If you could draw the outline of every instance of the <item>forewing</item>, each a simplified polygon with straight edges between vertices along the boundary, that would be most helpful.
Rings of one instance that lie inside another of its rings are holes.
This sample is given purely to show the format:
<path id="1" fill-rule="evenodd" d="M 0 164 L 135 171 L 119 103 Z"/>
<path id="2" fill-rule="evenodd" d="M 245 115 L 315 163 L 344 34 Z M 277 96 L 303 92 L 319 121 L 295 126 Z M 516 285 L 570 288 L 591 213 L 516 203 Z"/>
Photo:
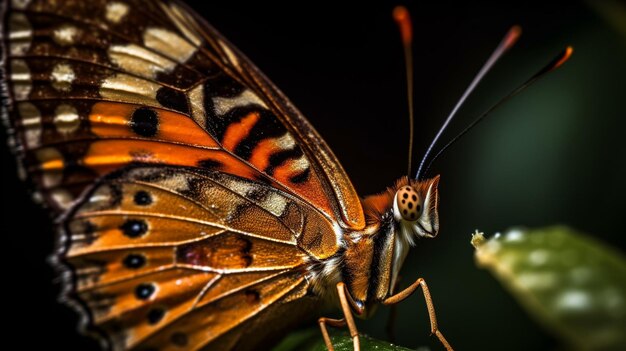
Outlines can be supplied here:
<path id="1" fill-rule="evenodd" d="M 6 59 L 3 65 L 8 82 L 10 124 L 15 132 L 14 142 L 27 174 L 34 180 L 43 201 L 59 212 L 71 207 L 83 190 L 97 178 L 132 162 L 178 165 L 206 168 L 256 179 L 268 179 L 274 185 L 310 203 L 342 226 L 362 227 L 364 223 L 361 205 L 346 175 L 328 147 L 305 119 L 251 63 L 206 23 L 177 1 L 107 1 L 103 0 L 75 1 L 14 0 L 5 3 L 3 37 Z"/>

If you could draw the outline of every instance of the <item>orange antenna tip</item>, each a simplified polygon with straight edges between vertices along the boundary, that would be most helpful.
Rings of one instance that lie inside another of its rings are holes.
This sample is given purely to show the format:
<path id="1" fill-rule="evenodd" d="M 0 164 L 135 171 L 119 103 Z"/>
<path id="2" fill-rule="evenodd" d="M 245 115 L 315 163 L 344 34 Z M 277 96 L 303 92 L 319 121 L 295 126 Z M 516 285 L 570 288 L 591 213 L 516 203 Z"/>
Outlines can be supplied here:
<path id="1" fill-rule="evenodd" d="M 567 48 L 563 51 L 558 60 L 557 60 L 552 68 L 552 70 L 559 68 L 562 65 L 567 61 L 568 61 L 574 51 L 572 46 L 567 46 Z"/>
<path id="2" fill-rule="evenodd" d="M 556 57 L 533 77 L 537 77 L 547 73 L 555 70 L 561 66 L 567 61 L 568 61 L 571 56 L 573 52 L 573 46 L 567 46 L 564 50 L 559 53 Z"/>
<path id="3" fill-rule="evenodd" d="M 412 26 L 409 11 L 403 6 L 396 6 L 393 11 L 392 15 L 399 27 L 402 39 L 402 41 L 405 46 L 410 44 L 412 40 Z"/>
<path id="4" fill-rule="evenodd" d="M 507 49 L 512 47 L 514 45 L 521 35 L 522 31 L 522 28 L 518 25 L 516 25 L 512 27 L 511 28 L 505 36 L 504 45 Z"/>

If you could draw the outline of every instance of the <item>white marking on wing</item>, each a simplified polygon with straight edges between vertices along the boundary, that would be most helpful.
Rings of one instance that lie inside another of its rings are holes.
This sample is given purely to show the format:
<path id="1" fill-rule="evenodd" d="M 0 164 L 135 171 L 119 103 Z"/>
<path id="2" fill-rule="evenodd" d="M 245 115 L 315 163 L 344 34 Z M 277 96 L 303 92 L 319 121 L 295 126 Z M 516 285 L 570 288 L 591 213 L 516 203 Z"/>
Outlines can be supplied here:
<path id="1" fill-rule="evenodd" d="M 156 51 L 180 63 L 184 63 L 196 52 L 197 48 L 179 35 L 173 32 L 160 28 L 147 28 L 143 36 L 144 43 L 147 47 Z"/>
<path id="2" fill-rule="evenodd" d="M 74 43 L 79 33 L 78 29 L 74 26 L 67 24 L 65 24 L 56 29 L 53 33 L 53 40 L 58 44 L 64 46 L 70 45 Z"/>
<path id="3" fill-rule="evenodd" d="M 302 155 L 297 159 L 293 161 L 290 165 L 290 169 L 294 171 L 299 171 L 297 172 L 303 171 L 309 168 L 310 164 L 305 155 Z"/>
<path id="4" fill-rule="evenodd" d="M 21 118 L 20 121 L 24 129 L 24 134 L 25 146 L 28 148 L 34 148 L 40 145 L 42 130 L 42 119 L 41 114 L 37 107 L 31 103 L 27 102 L 23 102 L 18 105 L 18 112 Z"/>
<path id="5" fill-rule="evenodd" d="M 128 5 L 124 3 L 118 2 L 113 2 L 107 3 L 105 15 L 106 20 L 112 23 L 116 24 L 120 22 L 125 17 L 126 17 L 130 9 Z"/>
<path id="6" fill-rule="evenodd" d="M 193 118 L 195 122 L 203 128 L 206 129 L 206 114 L 204 106 L 204 89 L 202 84 L 200 84 L 190 91 L 188 95 L 189 101 L 190 102 L 192 118 Z"/>
<path id="7" fill-rule="evenodd" d="M 227 113 L 235 107 L 239 107 L 251 105 L 258 105 L 264 108 L 268 108 L 264 101 L 259 98 L 255 93 L 248 89 L 237 96 L 232 98 L 217 97 L 213 98 L 213 100 L 216 112 L 219 115 L 223 115 Z"/>
<path id="8" fill-rule="evenodd" d="M 105 79 L 100 88 L 100 95 L 105 98 L 115 100 L 119 100 L 143 103 L 159 106 L 156 100 L 156 93 L 161 86 L 143 79 L 125 74 L 116 74 Z"/>
<path id="9" fill-rule="evenodd" d="M 80 121 L 78 113 L 75 107 L 67 104 L 61 104 L 56 108 L 55 113 L 54 119 L 53 121 L 57 130 L 58 131 L 63 134 L 68 134 L 74 132 L 80 126 Z"/>
<path id="10" fill-rule="evenodd" d="M 278 217 L 282 215 L 286 208 L 288 203 L 285 197 L 277 193 L 272 191 L 262 203 L 261 206 L 265 209 L 270 212 L 275 216 Z"/>
<path id="11" fill-rule="evenodd" d="M 55 65 L 51 73 L 50 77 L 52 82 L 52 86 L 57 90 L 63 92 L 67 92 L 71 90 L 72 83 L 77 78 L 72 68 L 69 64 L 65 63 L 60 63 Z"/>
<path id="12" fill-rule="evenodd" d="M 282 136 L 274 139 L 275 144 L 282 150 L 290 150 L 296 147 L 296 143 L 295 139 L 291 136 L 291 134 L 287 132 Z"/>
<path id="13" fill-rule="evenodd" d="M 30 93 L 32 88 L 31 81 L 31 76 L 29 68 L 24 60 L 11 60 L 11 73 L 10 77 L 13 84 L 13 88 L 14 96 L 16 100 L 22 100 L 27 99 Z"/>
<path id="14" fill-rule="evenodd" d="M 108 53 L 110 60 L 125 71 L 147 78 L 154 79 L 159 73 L 170 72 L 175 68 L 177 63 L 163 56 L 153 52 L 135 44 L 127 45 L 114 45 L 109 48 Z"/>
<path id="15" fill-rule="evenodd" d="M 240 65 L 239 61 L 237 57 L 227 44 L 221 41 L 218 41 L 218 42 L 225 53 L 228 59 L 232 65 L 240 69 Z"/>

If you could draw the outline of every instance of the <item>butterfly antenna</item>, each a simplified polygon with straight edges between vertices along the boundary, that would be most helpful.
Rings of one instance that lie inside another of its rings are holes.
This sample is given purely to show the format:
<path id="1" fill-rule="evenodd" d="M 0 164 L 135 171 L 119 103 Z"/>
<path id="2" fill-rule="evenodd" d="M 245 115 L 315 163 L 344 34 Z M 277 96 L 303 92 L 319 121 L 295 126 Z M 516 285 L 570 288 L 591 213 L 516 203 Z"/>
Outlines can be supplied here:
<path id="1" fill-rule="evenodd" d="M 414 133 L 414 123 L 413 78 L 412 36 L 412 25 L 409 12 L 404 6 L 398 6 L 394 8 L 392 15 L 399 28 L 404 50 L 406 71 L 407 91 L 407 96 L 409 116 L 409 134 L 408 157 L 408 168 L 407 175 L 411 175 L 412 161 L 412 156 Z"/>
<path id="2" fill-rule="evenodd" d="M 550 72 L 558 68 L 569 59 L 573 52 L 573 48 L 569 46 L 561 52 L 545 66 L 530 78 L 488 109 L 471 123 L 462 131 L 451 140 L 435 154 L 425 169 L 424 174 L 428 173 L 428 171 L 433 163 L 442 153 L 492 112 L 507 101 L 518 94 L 525 89 Z"/>
<path id="3" fill-rule="evenodd" d="M 438 140 L 460 108 L 479 83 L 503 54 L 514 45 L 521 34 L 521 27 L 517 26 L 513 26 L 508 32 L 474 78 L 457 103 L 454 107 L 452 111 L 446 119 L 429 146 L 421 161 L 415 178 L 419 179 L 422 174 L 423 167 Z"/>

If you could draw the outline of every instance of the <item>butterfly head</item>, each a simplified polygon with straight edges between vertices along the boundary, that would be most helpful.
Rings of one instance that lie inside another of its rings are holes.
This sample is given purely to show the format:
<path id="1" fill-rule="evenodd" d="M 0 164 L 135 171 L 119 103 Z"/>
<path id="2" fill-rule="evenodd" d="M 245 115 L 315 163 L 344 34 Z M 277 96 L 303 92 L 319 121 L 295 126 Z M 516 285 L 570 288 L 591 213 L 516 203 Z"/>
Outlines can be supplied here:
<path id="1" fill-rule="evenodd" d="M 439 198 L 438 191 L 439 175 L 431 179 L 421 181 L 411 180 L 404 185 L 403 182 L 398 182 L 392 204 L 392 211 L 394 219 L 408 236 L 427 237 L 432 238 L 436 236 L 439 229 L 438 206 Z"/>

